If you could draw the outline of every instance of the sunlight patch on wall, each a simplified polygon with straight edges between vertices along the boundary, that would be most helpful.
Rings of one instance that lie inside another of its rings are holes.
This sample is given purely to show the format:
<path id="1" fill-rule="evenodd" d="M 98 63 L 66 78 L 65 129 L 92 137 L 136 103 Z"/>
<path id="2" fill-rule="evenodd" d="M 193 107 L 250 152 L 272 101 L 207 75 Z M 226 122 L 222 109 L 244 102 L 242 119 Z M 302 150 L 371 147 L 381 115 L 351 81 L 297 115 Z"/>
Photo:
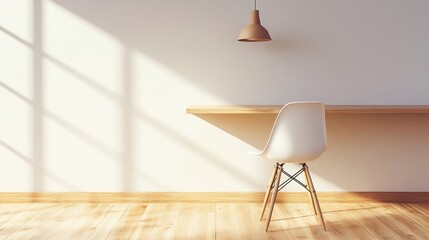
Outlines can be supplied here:
<path id="1" fill-rule="evenodd" d="M 135 83 L 134 90 L 139 94 L 135 94 L 136 116 L 136 148 L 135 161 L 136 167 L 140 172 L 159 173 L 163 175 L 152 174 L 152 178 L 137 185 L 146 191 L 231 191 L 240 189 L 244 191 L 254 189 L 258 184 L 263 185 L 265 181 L 257 181 L 262 176 L 255 174 L 256 167 L 241 168 L 244 159 L 241 154 L 246 154 L 247 145 L 235 139 L 225 132 L 194 116 L 186 113 L 186 107 L 193 104 L 229 104 L 224 100 L 214 95 L 209 91 L 200 88 L 156 60 L 140 52 L 133 52 L 133 70 L 132 75 Z"/>
<path id="2" fill-rule="evenodd" d="M 200 122 L 191 126 L 189 120 L 190 115 L 186 115 L 186 107 L 194 103 L 206 101 L 219 103 L 223 101 L 207 91 L 200 89 L 190 81 L 185 80 L 181 75 L 140 51 L 134 50 L 131 55 L 132 68 L 131 77 L 133 81 L 134 105 L 135 140 L 136 144 L 135 159 L 136 172 L 148 174 L 152 177 L 148 178 L 144 174 L 140 177 L 136 176 L 136 187 L 148 191 L 157 191 L 192 190 L 197 183 L 196 179 L 204 177 L 205 173 L 196 171 L 189 175 L 189 169 L 204 168 L 210 167 L 210 163 L 206 161 L 195 161 L 195 155 L 218 159 L 217 153 L 203 150 L 198 153 L 194 151 L 200 147 L 197 139 L 193 139 L 192 134 L 197 129 L 199 124 L 203 125 L 206 123 Z M 211 172 L 219 173 L 219 169 L 211 166 Z M 170 177 L 164 178 L 157 173 L 161 173 Z"/>
<path id="3" fill-rule="evenodd" d="M 30 49 L 26 46 L 16 40 L 6 32 L 0 30 L 0 109 L 1 113 L 0 136 L 0 141 L 8 148 L 12 150 L 11 152 L 6 149 L 0 151 L 0 158 L 10 163 L 6 166 L 1 168 L 4 174 L 0 174 L 2 178 L 7 176 L 12 172 L 21 172 L 26 175 L 27 170 L 26 166 L 22 164 L 23 159 L 11 153 L 18 152 L 27 158 L 31 155 L 31 148 L 30 144 L 31 132 L 31 125 L 30 120 L 32 115 L 32 109 L 28 102 L 31 97 L 31 84 L 30 86 L 31 70 L 30 65 L 32 57 Z M 18 27 L 18 32 L 11 29 L 7 31 L 22 33 L 19 30 L 19 23 L 15 24 L 10 23 L 8 27 Z M 10 15 L 1 16 L 1 27 L 5 22 L 5 18 Z M 0 5 L 0 14 L 7 9 Z M 2 182 L 6 181 L 10 181 L 10 179 L 5 178 Z M 11 7 L 17 7 L 17 6 L 11 3 Z M 27 179 L 23 176 L 23 180 Z M 18 182 L 23 183 L 19 179 Z"/>
<path id="4" fill-rule="evenodd" d="M 44 62 L 44 101 L 45 105 L 44 116 L 44 125 L 45 133 L 42 137 L 45 144 L 44 149 L 44 165 L 47 170 L 61 177 L 60 181 L 46 175 L 44 188 L 52 191 L 73 190 L 61 182 L 70 183 L 80 191 L 120 191 L 121 175 L 120 176 L 121 162 L 120 154 L 121 150 L 121 104 L 92 86 L 85 83 L 83 79 L 71 73 L 60 65 L 47 59 Z"/>
<path id="5" fill-rule="evenodd" d="M 10 32 L 6 32 L 0 29 L 0 64 L 1 68 L 0 73 L 0 83 L 5 85 L 22 96 L 28 99 L 32 99 L 32 90 L 31 86 L 32 74 L 32 49 L 17 40 L 17 36 Z"/>
<path id="6" fill-rule="evenodd" d="M 31 183 L 31 162 L 30 158 L 31 154 L 31 135 L 32 137 L 30 121 L 32 114 L 32 109 L 30 105 L 2 86 L 0 86 L 0 123 L 0 161 L 2 165 L 0 168 L 0 189 L 3 191 L 28 191 L 28 187 Z"/>
<path id="7" fill-rule="evenodd" d="M 132 55 L 133 69 L 132 76 L 136 83 L 136 91 L 143 92 L 146 94 L 139 94 L 136 98 L 137 104 L 141 103 L 141 105 L 137 105 L 138 108 L 155 109 L 163 109 L 165 106 L 170 108 L 176 106 L 184 104 L 200 104 L 209 103 L 226 104 L 225 100 L 215 95 L 209 91 L 198 86 L 172 70 L 168 67 L 147 55 L 139 51 L 134 51 Z M 185 109 L 181 108 L 181 112 Z"/>
<path id="8" fill-rule="evenodd" d="M 121 107 L 119 103 L 102 94 L 95 89 L 81 82 L 79 78 L 69 73 L 48 60 L 44 61 L 45 84 L 45 107 L 48 115 L 53 115 L 70 125 L 83 135 L 109 150 L 116 153 L 121 150 L 117 148 L 120 146 L 120 120 Z"/>
<path id="9" fill-rule="evenodd" d="M 28 191 L 32 180 L 32 162 L 31 158 L 32 152 L 31 139 L 32 135 L 31 122 L 33 112 L 31 103 L 32 95 L 32 50 L 29 46 L 32 38 L 32 6 L 31 1 L 23 0 L 17 0 L 15 1 L 0 1 L 0 123 L 0 157 L 2 164 L 0 168 L 0 189 L 3 191 Z"/>
<path id="10" fill-rule="evenodd" d="M 119 81 L 123 74 L 121 70 L 122 52 L 122 44 L 116 39 L 104 31 L 64 8 L 51 1 L 45 1 L 43 28 L 43 48 L 45 53 L 49 56 L 60 61 L 60 62 L 90 79 L 96 84 L 103 87 L 116 94 L 120 94 L 122 89 L 121 81 Z"/>
<path id="11" fill-rule="evenodd" d="M 0 27 L 29 43 L 32 41 L 32 5 L 32 1 L 28 0 L 14 0 L 12 1 L 4 0 L 0 2 Z"/>
<path id="12" fill-rule="evenodd" d="M 44 158 L 42 163 L 47 172 L 53 173 L 56 177 L 44 174 L 44 189 L 52 191 L 70 190 L 89 191 L 121 191 L 122 149 L 122 85 L 124 80 L 123 51 L 123 44 L 109 34 L 52 1 L 44 1 L 42 34 L 43 70 L 43 100 L 44 108 L 43 112 L 44 132 L 42 138 L 44 142 Z"/>
<path id="13" fill-rule="evenodd" d="M 31 127 L 29 119 L 31 119 L 32 110 L 30 106 L 25 102 L 18 98 L 12 93 L 5 89 L 0 86 L 0 105 L 1 113 L 0 117 L 1 121 L 0 128 L 0 140 L 5 143 L 12 148 L 21 153 L 27 157 L 31 155 Z"/>
<path id="14" fill-rule="evenodd" d="M 48 174 L 44 174 L 44 189 L 51 191 L 65 191 L 76 190 L 64 185 L 62 182 L 70 183 L 80 191 L 121 191 L 120 184 L 120 171 L 121 163 L 112 159 L 113 155 L 96 148 L 93 143 L 85 141 L 80 135 L 66 128 L 60 123 L 54 119 L 45 116 L 44 121 L 46 130 L 44 135 L 45 149 L 44 148 L 45 155 L 44 164 L 46 171 L 54 173 L 62 179 L 51 178 Z"/>
<path id="15" fill-rule="evenodd" d="M 31 191 L 30 187 L 32 179 L 32 169 L 31 163 L 27 162 L 27 160 L 22 158 L 14 149 L 3 145 L 3 140 L 0 140 L 0 157 L 2 165 L 0 168 L 0 188 L 2 192 L 16 192 Z"/>

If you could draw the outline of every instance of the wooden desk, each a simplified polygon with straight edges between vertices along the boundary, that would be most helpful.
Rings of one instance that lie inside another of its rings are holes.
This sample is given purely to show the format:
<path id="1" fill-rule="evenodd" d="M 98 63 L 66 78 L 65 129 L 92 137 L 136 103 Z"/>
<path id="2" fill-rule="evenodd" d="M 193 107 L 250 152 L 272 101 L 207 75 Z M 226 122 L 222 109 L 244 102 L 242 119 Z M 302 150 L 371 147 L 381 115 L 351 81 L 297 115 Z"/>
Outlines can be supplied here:
<path id="1" fill-rule="evenodd" d="M 325 105 L 326 113 L 359 114 L 429 114 L 429 105 Z M 191 106 L 187 108 L 186 112 L 189 114 L 276 114 L 281 110 L 282 105 L 214 105 L 210 106 Z"/>

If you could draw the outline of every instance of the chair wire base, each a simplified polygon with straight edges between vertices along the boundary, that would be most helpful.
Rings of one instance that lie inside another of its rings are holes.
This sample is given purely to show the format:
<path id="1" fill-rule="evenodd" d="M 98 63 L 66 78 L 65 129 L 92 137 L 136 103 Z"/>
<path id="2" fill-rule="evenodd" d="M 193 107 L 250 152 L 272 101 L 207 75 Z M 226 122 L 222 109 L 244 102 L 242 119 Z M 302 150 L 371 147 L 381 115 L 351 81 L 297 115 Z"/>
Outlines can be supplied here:
<path id="1" fill-rule="evenodd" d="M 274 167 L 273 173 L 270 179 L 265 196 L 261 212 L 260 220 L 262 220 L 271 192 L 271 200 L 268 218 L 267 220 L 266 231 L 268 231 L 269 226 L 271 219 L 272 214 L 278 191 L 282 190 L 283 188 L 291 182 L 294 181 L 306 189 L 309 193 L 315 215 L 317 215 L 325 231 L 326 231 L 326 227 L 324 221 L 314 186 L 311 179 L 310 173 L 306 164 L 307 163 L 300 163 L 302 168 L 293 174 L 292 175 L 286 172 L 283 168 L 284 163 L 276 163 Z M 306 181 L 307 184 L 302 183 L 297 177 L 304 172 Z M 282 174 L 286 175 L 289 178 L 280 184 L 281 176 Z"/>
<path id="2" fill-rule="evenodd" d="M 299 180 L 298 181 L 297 177 L 306 170 L 305 169 L 306 164 L 304 163 L 301 164 L 303 167 L 295 173 L 292 175 L 291 175 L 283 169 L 284 162 L 283 164 L 279 164 L 278 168 L 281 168 L 281 172 L 287 176 L 289 177 L 289 178 L 279 185 L 279 187 L 278 191 L 280 191 L 287 185 L 291 182 L 294 181 L 300 185 L 304 188 L 309 192 L 311 191 L 308 186 L 303 183 Z M 274 185 L 272 185 L 271 188 L 272 190 L 274 187 Z"/>

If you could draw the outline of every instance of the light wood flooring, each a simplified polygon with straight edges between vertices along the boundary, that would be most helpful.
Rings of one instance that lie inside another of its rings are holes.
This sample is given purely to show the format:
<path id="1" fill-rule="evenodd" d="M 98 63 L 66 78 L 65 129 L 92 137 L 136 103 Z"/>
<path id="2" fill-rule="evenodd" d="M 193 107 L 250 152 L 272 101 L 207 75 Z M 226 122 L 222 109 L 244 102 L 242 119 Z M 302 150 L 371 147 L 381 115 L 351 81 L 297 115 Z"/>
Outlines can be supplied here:
<path id="1" fill-rule="evenodd" d="M 59 239 L 63 240 L 72 239 L 198 239 L 243 239 L 247 240 L 258 239 L 429 239 L 429 203 L 321 203 L 328 231 L 324 231 L 313 214 L 310 204 L 302 203 L 280 203 L 276 204 L 269 232 L 265 232 L 265 221 L 258 221 L 261 204 L 251 203 L 152 203 L 148 204 L 128 203 L 92 203 L 84 204 L 40 203 L 1 203 L 0 208 L 0 239 Z"/>

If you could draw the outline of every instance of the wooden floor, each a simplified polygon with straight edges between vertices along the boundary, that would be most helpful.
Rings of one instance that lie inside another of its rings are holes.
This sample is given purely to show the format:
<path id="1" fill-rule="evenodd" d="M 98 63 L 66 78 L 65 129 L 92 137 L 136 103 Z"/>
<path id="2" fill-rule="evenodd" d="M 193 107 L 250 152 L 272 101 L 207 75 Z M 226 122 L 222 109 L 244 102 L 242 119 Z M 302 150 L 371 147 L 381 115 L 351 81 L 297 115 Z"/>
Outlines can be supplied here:
<path id="1" fill-rule="evenodd" d="M 321 204 L 328 230 L 324 232 L 313 213 L 310 204 L 298 203 L 277 203 L 273 215 L 273 219 L 268 233 L 264 232 L 265 221 L 257 221 L 261 204 L 251 203 L 181 203 L 168 204 L 164 203 L 147 204 L 125 203 L 70 204 L 46 203 L 5 203 L 0 205 L 0 239 L 143 239 L 243 239 L 247 240 L 256 239 L 429 239 L 429 203 L 365 203 L 361 204 L 343 203 L 338 204 L 332 203 Z"/>

